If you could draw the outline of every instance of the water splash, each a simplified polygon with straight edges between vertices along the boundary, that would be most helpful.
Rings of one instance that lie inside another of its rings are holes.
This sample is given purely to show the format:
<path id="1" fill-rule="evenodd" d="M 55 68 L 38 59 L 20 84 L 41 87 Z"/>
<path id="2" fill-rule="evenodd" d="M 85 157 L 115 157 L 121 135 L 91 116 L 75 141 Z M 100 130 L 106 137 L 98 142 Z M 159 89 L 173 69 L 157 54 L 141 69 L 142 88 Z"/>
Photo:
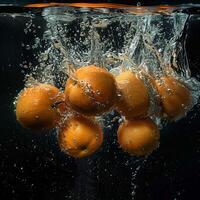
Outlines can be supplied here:
<path id="1" fill-rule="evenodd" d="M 198 103 L 200 92 L 200 84 L 195 77 L 191 77 L 185 46 L 187 28 L 190 18 L 189 14 L 179 13 L 164 14 L 154 13 L 149 13 L 141 15 L 136 15 L 129 12 L 120 14 L 115 12 L 104 13 L 94 12 L 88 13 L 87 10 L 80 12 L 68 10 L 67 8 L 45 8 L 43 11 L 43 16 L 46 22 L 46 29 L 43 36 L 39 41 L 37 38 L 34 48 L 42 42 L 44 43 L 44 50 L 38 53 L 38 65 L 32 68 L 31 74 L 27 75 L 26 85 L 28 86 L 37 82 L 46 82 L 58 85 L 63 88 L 68 77 L 71 77 L 75 69 L 84 65 L 95 64 L 108 69 L 115 75 L 127 69 L 130 69 L 138 73 L 143 71 L 151 75 L 155 78 L 159 78 L 163 75 L 171 75 L 183 81 L 190 89 L 193 101 L 192 106 Z M 137 163 L 133 157 L 132 162 L 132 170 L 131 183 L 132 191 L 131 195 L 133 200 L 137 189 L 137 186 L 135 182 L 138 172 L 145 163 L 147 159 L 138 160 Z M 155 98 L 156 94 L 148 80 L 148 76 L 141 77 L 148 87 L 151 99 L 151 107 L 149 112 L 152 113 L 157 109 L 159 110 L 158 104 Z M 84 184 L 82 177 L 78 177 L 76 183 L 80 189 Z M 155 117 L 154 119 L 160 127 L 165 126 L 165 122 Z M 29 23 L 26 30 L 29 30 L 31 25 Z M 88 184 L 92 185 L 88 177 Z"/>
<path id="2" fill-rule="evenodd" d="M 40 82 L 46 82 L 58 85 L 63 88 L 68 77 L 71 77 L 75 69 L 81 66 L 93 64 L 106 68 L 116 75 L 122 71 L 129 69 L 139 74 L 145 72 L 147 76 L 140 76 L 148 87 L 151 101 L 151 105 L 149 110 L 149 114 L 158 113 L 160 109 L 156 92 L 151 85 L 149 81 L 148 75 L 158 79 L 164 75 L 168 75 L 173 76 L 182 81 L 190 88 L 193 101 L 191 108 L 197 103 L 199 98 L 200 84 L 194 77 L 191 77 L 185 46 L 187 34 L 187 27 L 191 17 L 187 13 L 176 12 L 168 14 L 152 13 L 148 13 L 141 15 L 136 15 L 129 12 L 122 13 L 110 12 L 108 13 L 90 12 L 89 15 L 87 10 L 78 12 L 70 9 L 52 7 L 44 9 L 42 14 L 46 22 L 46 28 L 42 40 L 45 45 L 45 49 L 38 54 L 38 58 L 39 64 L 33 68 L 31 75 L 28 75 L 28 80 L 35 79 Z M 39 44 L 37 39 L 36 44 Z"/>

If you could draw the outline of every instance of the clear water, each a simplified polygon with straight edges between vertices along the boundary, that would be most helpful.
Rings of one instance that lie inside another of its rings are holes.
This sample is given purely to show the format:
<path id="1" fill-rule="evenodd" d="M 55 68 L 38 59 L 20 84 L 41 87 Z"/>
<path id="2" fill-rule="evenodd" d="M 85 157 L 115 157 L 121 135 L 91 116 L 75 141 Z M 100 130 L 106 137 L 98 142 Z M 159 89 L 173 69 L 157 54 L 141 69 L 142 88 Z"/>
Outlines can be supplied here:
<path id="1" fill-rule="evenodd" d="M 21 186 L 25 185 L 27 195 L 33 199 L 38 195 L 40 184 L 34 179 L 34 175 L 41 181 L 41 185 L 48 183 L 48 188 L 44 187 L 42 198 L 57 199 L 60 194 L 60 199 L 115 199 L 117 194 L 122 193 L 120 199 L 143 199 L 141 192 L 139 179 L 137 174 L 149 170 L 151 165 L 162 168 L 169 164 L 163 160 L 165 152 L 161 147 L 149 157 L 140 159 L 132 157 L 122 152 L 118 147 L 116 139 L 116 130 L 121 118 L 114 112 L 108 113 L 98 119 L 103 125 L 105 132 L 104 144 L 100 151 L 88 158 L 79 160 L 73 160 L 59 150 L 56 138 L 56 129 L 49 133 L 36 135 L 18 125 L 14 116 L 14 109 L 13 102 L 22 88 L 38 82 L 52 83 L 63 89 L 67 78 L 71 76 L 74 70 L 81 66 L 92 64 L 103 66 L 115 75 L 127 68 L 137 72 L 144 71 L 158 78 L 163 75 L 171 75 L 185 82 L 191 90 L 193 102 L 188 115 L 176 122 L 165 122 L 151 114 L 160 109 L 155 99 L 156 94 L 151 85 L 146 81 L 151 99 L 151 105 L 149 113 L 161 129 L 161 144 L 166 138 L 171 132 L 179 133 L 179 126 L 184 127 L 184 123 L 193 124 L 191 127 L 197 123 L 199 115 L 198 104 L 200 93 L 200 83 L 199 70 L 191 74 L 190 63 L 187 54 L 186 43 L 190 24 L 199 20 L 199 15 L 190 13 L 187 6 L 183 6 L 177 9 L 170 9 L 158 12 L 155 8 L 148 8 L 145 13 L 139 13 L 134 9 L 96 9 L 64 7 L 49 7 L 41 9 L 26 9 L 15 12 L 15 8 L 10 8 L 11 12 L 4 12 L 1 7 L 0 22 L 7 30 L 2 33 L 2 72 L 2 83 L 4 90 L 2 94 L 4 101 L 2 105 L 2 116 L 9 109 L 3 120 L 2 130 L 7 129 L 8 134 L 2 134 L 0 143 L 3 156 L 2 167 L 2 176 L 7 175 L 7 177 L 2 179 L 3 188 L 15 199 L 19 198 L 20 189 L 12 184 L 12 179 Z M 170 199 L 178 199 L 185 192 L 177 187 L 176 192 L 171 194 Z M 36 172 L 40 170 L 47 176 L 53 172 L 52 179 L 48 177 L 42 178 L 42 174 Z M 173 180 L 171 171 L 164 173 Z M 158 166 L 155 155 L 159 156 L 158 162 L 164 162 Z M 176 158 L 168 163 L 176 164 Z M 127 194 L 123 197 L 124 186 Z M 8 164 L 10 172 L 5 170 Z M 18 38 L 19 44 L 13 41 Z M 171 167 L 172 171 L 179 168 Z M 3 38 L 7 38 L 7 45 Z M 34 158 L 27 158 L 24 154 Z M 58 176 L 65 176 L 59 180 Z M 199 127 L 195 130 L 199 133 Z M 184 156 L 180 152 L 178 156 Z M 9 152 L 12 145 L 13 150 Z M 114 188 L 117 188 L 116 195 Z M 33 167 L 29 166 L 32 162 Z M 14 58 L 10 55 L 18 57 Z M 119 186 L 117 183 L 119 178 Z"/>
<path id="2" fill-rule="evenodd" d="M 200 85 L 197 79 L 191 78 L 189 65 L 185 48 L 185 42 L 187 35 L 187 28 L 188 22 L 191 18 L 188 14 L 180 12 L 164 13 L 152 13 L 148 12 L 144 14 L 135 15 L 132 10 L 126 11 L 120 14 L 114 10 L 108 11 L 97 10 L 91 11 L 82 9 L 81 12 L 68 8 L 49 8 L 43 9 L 42 16 L 46 22 L 46 28 L 42 38 L 36 38 L 36 43 L 32 46 L 35 48 L 44 41 L 45 49 L 37 53 L 38 65 L 32 66 L 32 73 L 28 74 L 31 81 L 35 80 L 41 82 L 47 82 L 64 86 L 68 76 L 73 73 L 74 69 L 78 67 L 93 64 L 107 68 L 116 75 L 123 70 L 131 68 L 137 72 L 144 71 L 149 74 L 153 74 L 156 79 L 163 75 L 171 75 L 183 81 L 190 87 L 193 98 L 192 108 L 196 104 L 199 97 L 199 91 Z M 150 114 L 159 109 L 155 103 L 155 93 L 148 82 L 151 100 Z M 26 31 L 32 31 L 32 19 L 28 22 Z M 25 48 L 31 48 L 29 45 Z"/>

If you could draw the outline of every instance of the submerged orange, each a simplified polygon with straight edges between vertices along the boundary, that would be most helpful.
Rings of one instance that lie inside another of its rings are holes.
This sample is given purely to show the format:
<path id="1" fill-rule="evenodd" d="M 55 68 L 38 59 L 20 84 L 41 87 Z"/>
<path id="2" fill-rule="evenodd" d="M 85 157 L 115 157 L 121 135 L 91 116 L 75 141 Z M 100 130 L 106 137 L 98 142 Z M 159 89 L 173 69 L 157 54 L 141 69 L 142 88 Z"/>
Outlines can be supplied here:
<path id="1" fill-rule="evenodd" d="M 142 156 L 149 155 L 154 150 L 158 147 L 159 143 L 160 136 L 158 126 L 149 118 L 146 119 L 136 120 L 126 121 L 122 123 L 119 127 L 118 132 L 118 141 L 122 149 L 132 155 L 138 156 Z"/>
<path id="2" fill-rule="evenodd" d="M 141 118 L 147 116 L 149 108 L 150 102 L 149 98 L 148 91 L 143 81 L 134 73 L 130 71 L 126 71 L 121 73 L 116 77 L 117 86 L 119 91 L 120 96 L 121 96 L 117 102 L 116 105 L 117 110 L 128 119 Z"/>
<path id="3" fill-rule="evenodd" d="M 16 115 L 17 119 L 22 126 L 33 130 L 45 130 L 53 128 L 56 126 L 61 116 L 61 113 L 65 110 L 64 99 L 64 94 L 59 91 L 59 89 L 52 85 L 48 84 L 40 84 L 32 87 L 26 88 L 19 94 L 16 105 Z"/>
<path id="4" fill-rule="evenodd" d="M 91 119 L 81 116 L 75 116 L 68 119 L 63 127 L 60 131 L 58 136 L 58 140 L 60 148 L 69 155 L 76 158 L 80 158 L 88 156 L 95 152 L 98 148 L 99 149 L 103 141 L 103 133 L 101 127 Z"/>
<path id="5" fill-rule="evenodd" d="M 177 118 L 182 116 L 187 112 L 190 105 L 191 105 L 191 101 L 192 101 L 190 92 L 188 88 L 181 82 L 172 77 L 169 77 L 165 76 L 167 77 L 162 77 L 158 80 L 155 81 L 157 89 L 161 99 L 161 104 L 163 111 L 164 115 L 165 115 L 170 118 Z"/>
<path id="6" fill-rule="evenodd" d="M 71 106 L 75 110 L 84 114 L 89 115 L 97 115 L 107 111 L 112 107 L 115 101 L 116 97 L 116 87 L 115 80 L 112 74 L 105 69 L 92 65 L 86 66 L 80 68 L 74 73 L 73 78 L 68 78 L 65 89 L 66 100 Z"/>

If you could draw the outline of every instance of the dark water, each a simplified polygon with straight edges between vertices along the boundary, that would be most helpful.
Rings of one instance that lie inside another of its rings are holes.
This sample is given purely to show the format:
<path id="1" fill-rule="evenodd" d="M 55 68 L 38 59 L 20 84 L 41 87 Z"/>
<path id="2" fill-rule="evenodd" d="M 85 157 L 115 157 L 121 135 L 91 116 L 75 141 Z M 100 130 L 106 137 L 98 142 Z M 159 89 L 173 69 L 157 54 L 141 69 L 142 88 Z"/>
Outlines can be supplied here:
<path id="1" fill-rule="evenodd" d="M 60 200 L 66 199 L 79 200 L 112 200 L 127 200 L 131 199 L 140 200 L 146 200 L 150 199 L 154 200 L 189 199 L 199 199 L 200 171 L 200 124 L 199 105 L 197 105 L 190 111 L 186 117 L 176 122 L 170 123 L 161 130 L 161 143 L 159 148 L 151 155 L 145 159 L 139 159 L 133 158 L 119 149 L 116 140 L 116 131 L 118 127 L 118 121 L 113 121 L 109 129 L 105 123 L 105 137 L 103 147 L 95 154 L 88 158 L 77 160 L 69 157 L 62 153 L 58 147 L 55 131 L 44 134 L 36 134 L 21 127 L 16 121 L 15 116 L 13 102 L 20 90 L 24 88 L 24 76 L 32 71 L 30 67 L 24 67 L 24 65 L 30 66 L 30 61 L 33 66 L 38 64 L 37 53 L 45 49 L 45 43 L 35 48 L 28 48 L 35 43 L 35 38 L 41 38 L 46 27 L 45 19 L 41 18 L 34 18 L 33 22 L 35 29 L 28 32 L 24 31 L 27 27 L 29 19 L 25 17 L 15 17 L 8 15 L 1 16 L 0 21 L 0 107 L 0 199 L 4 200 L 11 199 L 37 199 Z M 187 31 L 188 36 L 186 42 L 186 47 L 191 75 L 199 80 L 200 71 L 199 67 L 200 59 L 200 16 L 194 15 L 191 19 Z M 115 114 L 109 114 L 108 118 L 113 119 Z M 140 167 L 136 173 L 138 166 Z"/>

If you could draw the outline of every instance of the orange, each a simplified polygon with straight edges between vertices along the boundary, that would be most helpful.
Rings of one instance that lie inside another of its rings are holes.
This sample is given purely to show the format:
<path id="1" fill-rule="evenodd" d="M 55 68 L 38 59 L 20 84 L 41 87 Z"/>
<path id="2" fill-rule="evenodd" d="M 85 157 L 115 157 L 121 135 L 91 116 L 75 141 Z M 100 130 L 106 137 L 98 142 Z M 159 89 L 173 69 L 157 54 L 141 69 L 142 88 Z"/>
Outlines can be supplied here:
<path id="1" fill-rule="evenodd" d="M 142 156 L 149 155 L 154 150 L 158 147 L 159 143 L 160 136 L 158 128 L 156 124 L 149 118 L 145 119 L 137 120 L 126 121 L 121 124 L 118 130 L 118 141 L 122 149 L 132 155 L 138 156 Z"/>
<path id="2" fill-rule="evenodd" d="M 67 6 L 78 7 L 95 8 L 121 8 L 132 7 L 134 6 L 123 4 L 106 3 L 57 3 L 51 2 L 53 3 L 38 3 L 28 4 L 24 6 L 27 7 L 39 7 L 39 8 L 55 6 Z"/>
<path id="3" fill-rule="evenodd" d="M 26 88 L 19 94 L 16 105 L 16 115 L 17 119 L 22 126 L 33 130 L 39 130 L 37 131 L 50 129 L 55 127 L 59 120 L 62 112 L 65 110 L 64 99 L 64 94 L 59 91 L 59 89 L 49 84 L 40 84 L 32 87 Z"/>
<path id="4" fill-rule="evenodd" d="M 95 152 L 98 148 L 99 149 L 103 141 L 103 133 L 99 125 L 97 124 L 92 120 L 88 118 L 80 116 L 74 116 L 68 119 L 63 127 L 60 131 L 58 136 L 58 140 L 60 148 L 69 155 L 72 156 L 76 158 L 80 158 L 88 156 Z"/>
<path id="5" fill-rule="evenodd" d="M 67 5 L 75 7 L 81 7 L 96 8 L 119 8 L 117 9 L 123 8 L 132 7 L 131 5 L 123 4 L 107 3 L 70 3 Z"/>
<path id="6" fill-rule="evenodd" d="M 169 77 L 165 76 L 167 77 L 161 77 L 160 80 L 157 80 L 155 81 L 157 89 L 161 99 L 161 104 L 163 111 L 164 115 L 165 115 L 170 118 L 176 118 L 180 117 L 184 115 L 188 109 L 191 103 L 191 97 L 189 89 L 182 83 L 174 78 L 173 77 Z"/>
<path id="7" fill-rule="evenodd" d="M 149 95 L 148 96 L 148 91 L 143 81 L 134 73 L 130 71 L 126 71 L 121 73 L 116 77 L 117 86 L 119 91 L 120 96 L 121 96 L 116 104 L 116 109 L 123 115 L 128 119 L 141 118 L 147 116 L 150 104 Z"/>
<path id="8" fill-rule="evenodd" d="M 73 78 L 68 78 L 65 89 L 66 100 L 71 106 L 75 110 L 84 114 L 89 115 L 97 115 L 107 111 L 112 107 L 115 101 L 116 97 L 116 85 L 115 80 L 112 74 L 105 69 L 93 65 L 81 67 L 74 73 Z"/>

